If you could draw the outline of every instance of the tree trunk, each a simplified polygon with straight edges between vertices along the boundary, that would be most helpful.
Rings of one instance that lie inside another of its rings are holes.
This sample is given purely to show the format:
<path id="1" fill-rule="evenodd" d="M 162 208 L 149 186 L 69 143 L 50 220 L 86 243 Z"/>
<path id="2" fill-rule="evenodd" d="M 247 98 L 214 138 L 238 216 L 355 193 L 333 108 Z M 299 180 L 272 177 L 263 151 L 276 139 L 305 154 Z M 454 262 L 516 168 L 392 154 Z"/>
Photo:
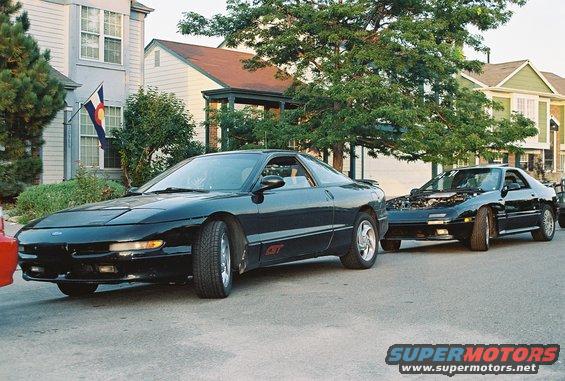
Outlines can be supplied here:
<path id="1" fill-rule="evenodd" d="M 333 158 L 333 167 L 337 170 L 341 172 L 343 171 L 344 153 L 344 145 L 339 143 L 334 145 L 332 148 Z"/>

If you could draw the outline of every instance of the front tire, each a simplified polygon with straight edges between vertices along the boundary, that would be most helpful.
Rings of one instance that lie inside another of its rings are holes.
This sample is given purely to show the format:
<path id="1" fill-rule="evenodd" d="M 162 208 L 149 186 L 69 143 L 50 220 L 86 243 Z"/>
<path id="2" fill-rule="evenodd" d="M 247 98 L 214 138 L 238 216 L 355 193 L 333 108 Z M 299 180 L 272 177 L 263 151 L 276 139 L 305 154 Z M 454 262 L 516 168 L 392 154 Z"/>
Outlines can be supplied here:
<path id="1" fill-rule="evenodd" d="M 400 250 L 401 244 L 401 240 L 394 240 L 384 239 L 380 242 L 384 251 L 391 252 L 397 252 Z"/>
<path id="2" fill-rule="evenodd" d="M 539 241 L 543 242 L 546 241 L 550 241 L 553 239 L 555 232 L 555 217 L 553 212 L 551 208 L 547 205 L 543 205 L 541 209 L 541 214 L 539 224 L 539 229 L 532 231 L 532 236 L 535 241 Z"/>
<path id="3" fill-rule="evenodd" d="M 98 284 L 76 283 L 57 283 L 59 290 L 64 294 L 70 297 L 79 297 L 93 294 L 97 290 Z"/>
<path id="4" fill-rule="evenodd" d="M 203 226 L 196 244 L 193 256 L 193 275 L 196 292 L 200 298 L 226 298 L 231 292 L 233 280 L 233 273 L 231 265 L 231 246 L 228 226 L 222 221 L 212 221 Z"/>
<path id="5" fill-rule="evenodd" d="M 357 217 L 354 226 L 354 232 L 352 241 L 348 254 L 339 258 L 343 266 L 349 269 L 369 269 L 374 265 L 378 252 L 378 231 L 376 227 L 376 223 L 373 217 L 367 213 L 361 212 Z"/>
<path id="6" fill-rule="evenodd" d="M 477 213 L 473 228 L 472 233 L 469 239 L 469 246 L 472 251 L 488 251 L 490 246 L 490 216 L 489 209 L 485 207 L 481 207 Z"/>

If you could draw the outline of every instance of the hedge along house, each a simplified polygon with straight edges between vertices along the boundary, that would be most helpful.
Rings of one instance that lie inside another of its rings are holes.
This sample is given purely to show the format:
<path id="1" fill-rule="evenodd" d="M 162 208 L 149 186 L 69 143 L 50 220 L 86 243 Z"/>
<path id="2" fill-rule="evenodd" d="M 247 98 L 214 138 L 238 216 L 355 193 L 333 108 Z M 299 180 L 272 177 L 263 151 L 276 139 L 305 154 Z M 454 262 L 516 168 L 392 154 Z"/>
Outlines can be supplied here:
<path id="1" fill-rule="evenodd" d="M 196 138 L 206 145 L 207 149 L 217 149 L 226 140 L 222 140 L 222 132 L 213 122 L 209 114 L 223 106 L 233 110 L 248 106 L 265 110 L 272 110 L 279 113 L 291 105 L 284 93 L 292 83 L 292 79 L 276 79 L 277 68 L 271 66 L 251 72 L 245 69 L 243 61 L 253 57 L 252 54 L 219 48 L 215 48 L 155 39 L 145 47 L 145 80 L 146 86 L 155 88 L 160 91 L 171 93 L 182 99 L 197 125 Z"/>
<path id="2" fill-rule="evenodd" d="M 123 110 L 127 97 L 143 85 L 144 18 L 153 10 L 136 1 L 128 0 L 105 1 L 101 0 L 20 0 L 30 19 L 30 33 L 37 41 L 42 50 L 49 49 L 51 53 L 51 64 L 54 76 L 60 80 L 67 90 L 65 110 L 60 111 L 55 118 L 44 130 L 44 145 L 41 152 L 43 163 L 42 183 L 53 183 L 72 178 L 80 164 L 93 168 L 98 168 L 111 177 L 120 177 L 120 162 L 117 152 L 111 149 L 104 151 L 100 149 L 94 128 L 84 108 L 71 121 L 70 119 L 100 83 L 104 83 L 107 131 L 121 127 Z"/>
<path id="3" fill-rule="evenodd" d="M 522 145 L 524 150 L 523 154 L 509 155 L 503 153 L 501 161 L 533 171 L 536 161 L 541 160 L 546 170 L 559 178 L 565 171 L 565 79 L 555 74 L 542 72 L 536 69 L 529 60 L 518 61 L 495 64 L 485 64 L 481 74 L 466 72 L 462 73 L 460 79 L 461 83 L 474 89 L 484 92 L 487 97 L 499 103 L 504 109 L 491 111 L 496 118 L 508 118 L 514 112 L 521 113 L 532 120 L 538 129 L 538 135 L 527 139 Z"/>

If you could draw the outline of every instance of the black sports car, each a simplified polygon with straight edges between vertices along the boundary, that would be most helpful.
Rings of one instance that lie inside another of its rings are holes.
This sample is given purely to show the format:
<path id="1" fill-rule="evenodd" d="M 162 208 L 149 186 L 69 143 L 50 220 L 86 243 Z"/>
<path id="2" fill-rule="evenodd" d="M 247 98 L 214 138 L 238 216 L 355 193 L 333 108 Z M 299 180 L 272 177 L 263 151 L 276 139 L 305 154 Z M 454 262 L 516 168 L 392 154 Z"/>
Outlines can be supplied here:
<path id="1" fill-rule="evenodd" d="M 489 249 L 491 238 L 515 233 L 530 232 L 536 241 L 549 241 L 554 237 L 556 216 L 560 213 L 555 190 L 545 186 L 520 169 L 503 166 L 490 165 L 455 169 L 439 175 L 420 188 L 412 190 L 410 195 L 392 199 L 387 202 L 387 209 L 389 213 L 390 227 L 385 237 L 381 242 L 384 250 L 396 251 L 400 248 L 401 240 L 459 240 L 468 245 L 472 251 L 485 251 Z"/>
<path id="2" fill-rule="evenodd" d="M 183 281 L 191 274 L 199 297 L 219 298 L 228 296 L 232 287 L 233 271 L 241 273 L 258 267 L 326 255 L 339 256 L 345 268 L 368 269 L 375 263 L 379 241 L 389 229 L 383 191 L 376 186 L 351 180 L 324 163 L 308 155 L 289 151 L 264 150 L 208 154 L 182 162 L 123 198 L 62 211 L 30 223 L 19 232 L 19 259 L 24 279 L 56 283 L 64 294 L 74 296 L 92 293 L 102 283 Z"/>

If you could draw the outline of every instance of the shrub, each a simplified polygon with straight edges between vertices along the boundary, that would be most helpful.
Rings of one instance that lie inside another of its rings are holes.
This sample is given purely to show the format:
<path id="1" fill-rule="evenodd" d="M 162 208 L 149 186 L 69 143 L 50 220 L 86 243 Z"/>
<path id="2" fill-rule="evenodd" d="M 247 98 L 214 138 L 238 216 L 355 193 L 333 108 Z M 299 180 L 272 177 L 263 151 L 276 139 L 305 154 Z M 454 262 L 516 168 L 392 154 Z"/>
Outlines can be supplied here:
<path id="1" fill-rule="evenodd" d="M 112 131 L 114 138 L 113 143 L 120 154 L 123 177 L 127 187 L 140 186 L 167 168 L 185 159 L 203 153 L 204 147 L 198 142 L 194 141 L 196 127 L 192 118 L 188 113 L 182 100 L 170 93 L 160 93 L 153 89 L 145 90 L 141 87 L 138 92 L 128 98 L 124 112 L 124 123 L 123 128 L 118 128 Z"/>
<path id="2" fill-rule="evenodd" d="M 17 199 L 16 208 L 9 214 L 19 216 L 19 223 L 26 223 L 34 219 L 43 217 L 61 210 L 88 203 L 97 202 L 119 197 L 125 195 L 125 190 L 124 186 L 114 181 L 99 178 L 93 173 L 87 171 L 81 168 L 78 172 L 76 179 L 56 184 L 39 185 L 29 187 L 22 192 Z"/>

